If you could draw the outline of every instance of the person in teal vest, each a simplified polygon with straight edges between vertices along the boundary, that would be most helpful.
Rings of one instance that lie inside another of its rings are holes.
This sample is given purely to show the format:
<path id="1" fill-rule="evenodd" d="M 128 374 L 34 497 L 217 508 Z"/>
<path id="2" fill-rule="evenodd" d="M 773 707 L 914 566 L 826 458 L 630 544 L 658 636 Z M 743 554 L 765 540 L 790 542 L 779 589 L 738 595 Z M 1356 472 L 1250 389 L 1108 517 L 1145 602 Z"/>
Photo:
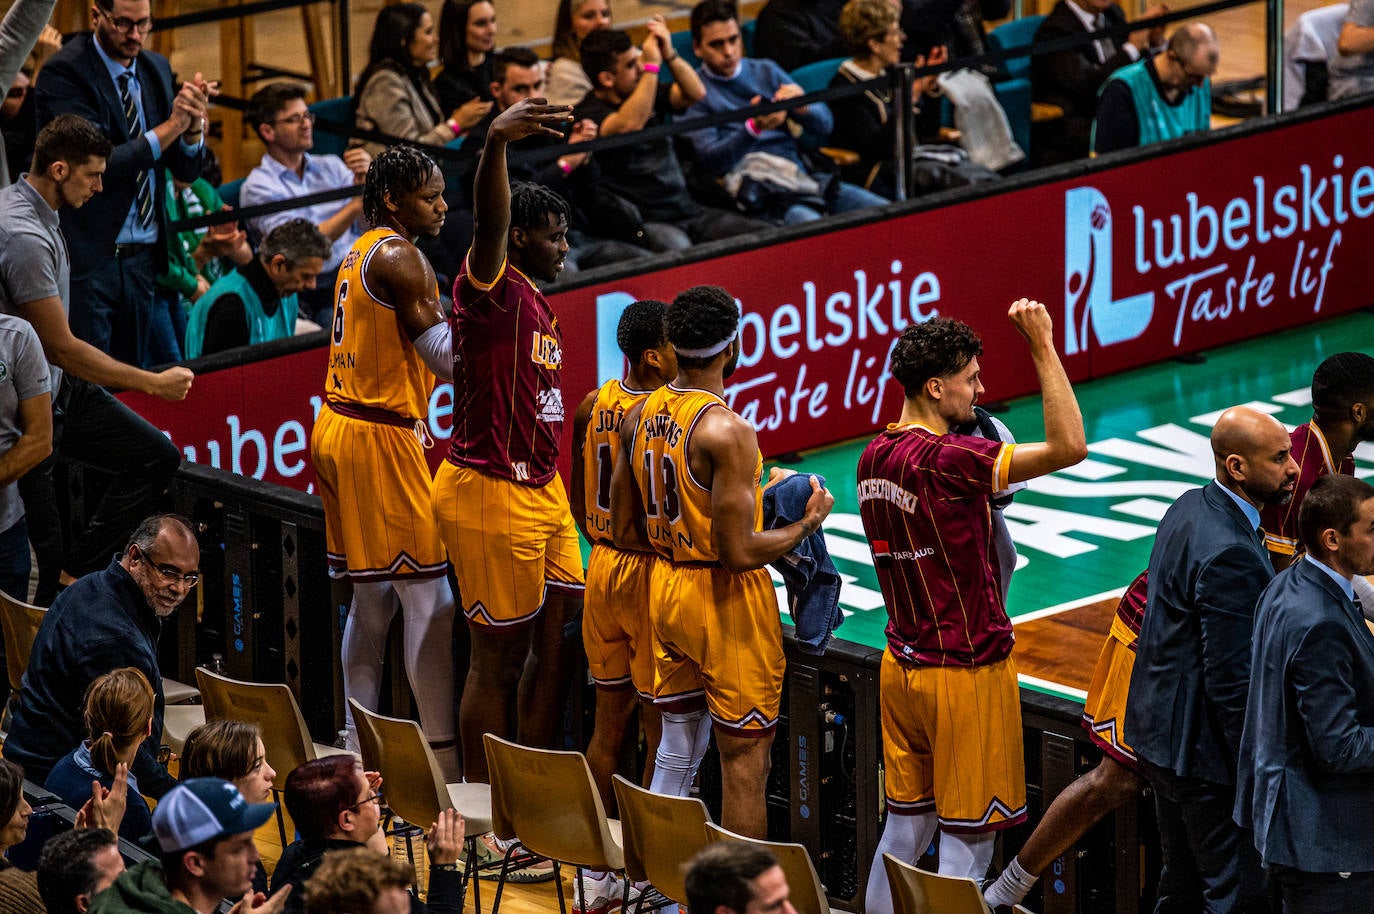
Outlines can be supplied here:
<path id="1" fill-rule="evenodd" d="M 330 241 L 308 219 L 298 218 L 279 225 L 266 236 L 255 258 L 215 281 L 208 291 L 196 301 L 190 313 L 186 330 L 185 357 L 191 359 L 229 349 L 291 336 L 295 332 L 298 307 L 297 294 L 300 290 L 312 288 L 330 249 Z"/>
<path id="2" fill-rule="evenodd" d="M 1211 107 L 1211 76 L 1216 72 L 1220 54 L 1218 39 L 1212 28 L 1200 21 L 1182 25 L 1171 35 L 1166 50 L 1156 56 L 1140 60 L 1115 71 L 1101 87 L 1092 135 L 1092 153 L 1096 155 L 1168 140 L 1209 130 Z"/>

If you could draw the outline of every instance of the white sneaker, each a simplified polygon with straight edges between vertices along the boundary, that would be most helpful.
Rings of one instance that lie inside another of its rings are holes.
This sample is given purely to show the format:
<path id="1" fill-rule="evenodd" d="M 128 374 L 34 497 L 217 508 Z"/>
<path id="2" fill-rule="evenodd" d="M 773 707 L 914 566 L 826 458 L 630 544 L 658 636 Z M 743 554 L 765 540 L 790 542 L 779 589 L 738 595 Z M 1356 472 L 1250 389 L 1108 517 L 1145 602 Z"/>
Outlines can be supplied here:
<path id="1" fill-rule="evenodd" d="M 552 862 L 544 858 L 539 858 L 533 862 L 517 869 L 511 869 L 505 877 L 508 882 L 523 884 L 551 881 L 555 875 Z M 514 841 L 504 841 L 488 831 L 477 839 L 479 865 L 489 862 L 499 863 Z M 500 866 L 482 872 L 479 878 L 494 881 L 500 878 Z"/>
<path id="2" fill-rule="evenodd" d="M 608 914 L 621 908 L 624 898 L 625 880 L 611 872 L 597 876 L 585 874 L 578 879 L 575 886 L 573 911 L 577 914 Z M 633 906 L 641 893 L 632 884 L 629 889 L 628 904 Z"/>

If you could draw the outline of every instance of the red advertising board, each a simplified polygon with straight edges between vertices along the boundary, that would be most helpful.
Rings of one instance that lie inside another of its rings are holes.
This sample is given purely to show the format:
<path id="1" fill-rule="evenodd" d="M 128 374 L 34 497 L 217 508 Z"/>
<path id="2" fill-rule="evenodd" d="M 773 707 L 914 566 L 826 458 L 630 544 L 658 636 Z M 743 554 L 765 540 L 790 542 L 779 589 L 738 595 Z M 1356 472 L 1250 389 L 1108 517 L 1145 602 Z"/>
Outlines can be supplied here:
<path id="1" fill-rule="evenodd" d="M 1057 341 L 1072 379 L 1081 380 L 1288 327 L 1374 303 L 1364 260 L 1374 248 L 1374 123 L 1365 107 L 1059 181 L 552 295 L 564 337 L 564 401 L 569 404 L 623 367 L 614 343 L 616 322 L 625 305 L 638 298 L 671 299 L 682 287 L 721 284 L 740 301 L 742 358 L 726 389 L 734 408 L 756 425 L 765 454 L 804 449 L 868 433 L 897 415 L 902 394 L 886 371 L 888 349 L 902 327 L 943 314 L 971 324 L 984 339 L 983 377 L 989 400 L 1031 393 L 1038 387 L 1026 348 L 1004 316 L 1010 303 L 1021 296 L 1046 302 L 1055 318 Z M 167 404 L 134 394 L 124 398 L 170 435 L 189 458 L 299 488 L 311 483 L 307 440 L 324 374 L 323 348 L 203 375 L 184 404 Z M 439 459 L 451 425 L 452 394 L 445 386 L 432 397 L 430 423 Z"/>

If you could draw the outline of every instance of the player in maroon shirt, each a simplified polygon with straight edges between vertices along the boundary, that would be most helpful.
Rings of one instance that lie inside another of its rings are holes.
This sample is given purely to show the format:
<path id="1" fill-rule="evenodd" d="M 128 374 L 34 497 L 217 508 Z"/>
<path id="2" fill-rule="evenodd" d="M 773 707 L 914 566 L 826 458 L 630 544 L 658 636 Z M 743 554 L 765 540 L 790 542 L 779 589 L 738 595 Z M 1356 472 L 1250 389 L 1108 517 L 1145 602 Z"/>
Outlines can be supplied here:
<path id="1" fill-rule="evenodd" d="M 457 578 L 471 637 L 470 663 L 458 716 L 467 781 L 486 781 L 488 776 L 482 736 L 486 732 L 543 748 L 553 743 L 567 692 L 568 660 L 563 634 L 566 621 L 581 612 L 582 561 L 564 487 L 555 470 L 564 413 L 561 390 L 562 344 L 558 322 L 537 284 L 555 280 L 567 250 L 568 207 L 564 200 L 541 186 L 509 184 L 505 150 L 509 143 L 530 135 L 562 136 L 556 128 L 571 121 L 570 108 L 532 99 L 513 104 L 492 123 L 475 176 L 474 241 L 455 284 L 451 324 L 455 365 L 455 420 L 450 452 L 435 476 L 434 508 Z"/>
<path id="2" fill-rule="evenodd" d="M 1361 442 L 1374 440 L 1374 357 L 1361 352 L 1342 352 L 1326 358 L 1314 372 L 1311 387 L 1313 415 L 1310 421 L 1299 426 L 1291 433 L 1292 455 L 1301 470 L 1292 499 L 1285 505 L 1267 505 L 1261 509 L 1261 526 L 1265 532 L 1266 544 L 1276 571 L 1286 569 L 1300 550 L 1297 519 L 1302 500 L 1317 478 L 1332 472 L 1354 475 L 1353 451 Z"/>
<path id="3" fill-rule="evenodd" d="M 871 443 L 860 459 L 857 476 L 860 511 L 891 620 L 880 680 L 888 818 L 870 871 L 865 910 L 871 914 L 890 914 L 893 904 L 881 857 L 885 852 L 913 864 L 941 826 L 940 873 L 982 879 L 991 860 L 996 830 L 1025 820 L 1025 787 L 1018 684 L 1010 654 L 1013 639 L 990 549 L 990 496 L 1013 482 L 1034 478 L 1074 464 L 1087 455 L 1079 405 L 1053 344 L 1053 323 L 1044 305 L 1023 299 L 1011 305 L 1008 317 L 1027 342 L 1042 390 L 1046 441 L 1013 445 L 949 432 L 952 426 L 973 420 L 973 405 L 982 393 L 979 338 L 964 324 L 944 317 L 906 328 L 892 350 L 891 371 L 906 393 L 901 418 Z"/>

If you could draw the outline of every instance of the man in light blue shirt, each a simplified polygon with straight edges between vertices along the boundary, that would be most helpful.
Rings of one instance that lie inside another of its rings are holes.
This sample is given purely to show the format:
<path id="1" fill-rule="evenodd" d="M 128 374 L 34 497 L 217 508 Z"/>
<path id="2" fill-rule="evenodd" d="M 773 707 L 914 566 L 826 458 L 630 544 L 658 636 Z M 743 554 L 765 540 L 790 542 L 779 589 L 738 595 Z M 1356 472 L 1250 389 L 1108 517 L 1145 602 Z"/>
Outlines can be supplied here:
<path id="1" fill-rule="evenodd" d="M 249 120 L 267 148 L 260 164 L 246 177 L 240 193 L 240 205 L 249 207 L 318 193 L 364 182 L 371 158 L 363 148 L 349 148 L 341 159 L 334 155 L 312 155 L 314 117 L 306 106 L 304 89 L 289 83 L 271 83 L 255 93 L 250 102 Z M 330 241 L 333 247 L 313 288 L 300 291 L 300 311 L 325 327 L 332 311 L 335 282 L 339 265 L 366 228 L 360 196 L 283 211 L 250 219 L 249 228 L 254 244 L 258 244 L 277 226 L 295 218 L 308 218 Z"/>
<path id="2" fill-rule="evenodd" d="M 125 362 L 143 366 L 145 345 L 154 319 L 155 277 L 166 269 L 166 214 L 162 202 L 167 171 L 188 183 L 199 175 L 209 98 L 217 90 L 199 75 L 175 91 L 167 59 L 142 47 L 153 26 L 148 0 L 97 0 L 92 8 L 94 32 L 77 35 L 46 64 L 36 86 L 37 123 L 40 128 L 63 112 L 77 114 L 94 124 L 116 144 L 104 178 L 104 191 L 83 208 L 64 208 L 60 217 L 71 255 L 71 322 L 76 335 Z"/>

